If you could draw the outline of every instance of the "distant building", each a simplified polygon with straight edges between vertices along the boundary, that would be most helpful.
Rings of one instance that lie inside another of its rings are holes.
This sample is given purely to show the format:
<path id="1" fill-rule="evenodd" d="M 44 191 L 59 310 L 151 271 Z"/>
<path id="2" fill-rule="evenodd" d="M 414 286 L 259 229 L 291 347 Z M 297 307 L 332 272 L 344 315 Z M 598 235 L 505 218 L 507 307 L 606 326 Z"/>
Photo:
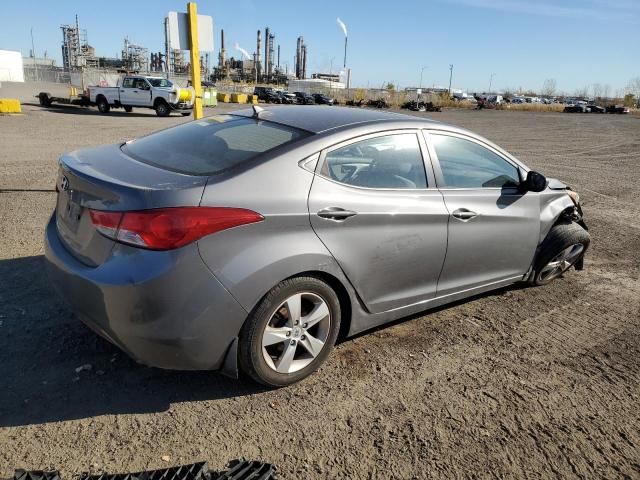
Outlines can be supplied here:
<path id="1" fill-rule="evenodd" d="M 315 78 L 316 79 L 293 80 L 289 80 L 288 86 L 288 90 L 292 92 L 299 91 L 310 93 L 319 93 L 336 89 L 345 89 L 345 85 L 344 83 Z"/>
<path id="2" fill-rule="evenodd" d="M 23 61 L 21 53 L 18 51 L 0 50 L 0 82 L 4 81 L 7 82 L 24 82 Z"/>
<path id="3" fill-rule="evenodd" d="M 340 75 L 338 74 L 324 73 L 313 73 L 312 75 L 312 79 L 318 79 L 327 80 L 333 82 L 340 82 Z"/>
<path id="4" fill-rule="evenodd" d="M 50 58 L 46 57 L 41 58 L 37 57 L 23 57 L 22 59 L 24 68 L 55 68 L 55 59 Z"/>

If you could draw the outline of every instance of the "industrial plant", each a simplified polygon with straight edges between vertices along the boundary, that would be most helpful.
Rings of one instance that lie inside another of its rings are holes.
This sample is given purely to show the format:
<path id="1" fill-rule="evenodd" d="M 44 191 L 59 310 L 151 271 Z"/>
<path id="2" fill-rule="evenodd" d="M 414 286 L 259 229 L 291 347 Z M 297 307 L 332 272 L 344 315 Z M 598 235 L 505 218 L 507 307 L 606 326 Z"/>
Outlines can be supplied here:
<path id="1" fill-rule="evenodd" d="M 32 51 L 23 61 L 26 79 L 52 81 L 69 81 L 74 84 L 79 76 L 84 80 L 110 83 L 110 78 L 122 72 L 154 73 L 173 78 L 190 75 L 190 65 L 187 52 L 169 48 L 168 26 L 165 20 L 165 38 L 163 51 L 152 51 L 145 46 L 131 41 L 126 35 L 123 40 L 119 57 L 99 56 L 88 40 L 87 29 L 81 28 L 77 14 L 73 23 L 60 26 L 62 37 L 61 45 L 62 65 L 57 66 L 52 58 L 35 58 Z M 220 41 L 217 62 L 210 66 L 210 53 L 204 53 L 201 57 L 202 80 L 216 82 L 286 85 L 290 81 L 305 80 L 337 85 L 333 88 L 343 88 L 339 75 L 330 73 L 308 73 L 308 48 L 302 35 L 297 38 L 293 64 L 281 61 L 281 46 L 276 40 L 276 33 L 267 27 L 256 32 L 255 52 L 250 53 L 236 45 L 236 50 L 242 51 L 241 55 L 229 55 L 229 49 L 225 42 L 225 31 L 220 29 Z"/>

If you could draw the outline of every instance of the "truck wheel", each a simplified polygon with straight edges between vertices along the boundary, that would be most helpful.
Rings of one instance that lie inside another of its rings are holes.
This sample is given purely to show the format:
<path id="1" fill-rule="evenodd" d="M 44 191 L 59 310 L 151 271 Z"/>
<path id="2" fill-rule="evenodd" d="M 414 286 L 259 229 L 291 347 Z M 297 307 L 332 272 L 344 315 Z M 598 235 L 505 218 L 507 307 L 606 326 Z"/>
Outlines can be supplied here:
<path id="1" fill-rule="evenodd" d="M 97 106 L 100 113 L 104 114 L 109 113 L 110 110 L 110 106 L 106 98 L 101 96 L 97 101 Z"/>
<path id="2" fill-rule="evenodd" d="M 589 233 L 576 223 L 572 223 L 558 224 L 552 228 L 543 243 L 539 255 L 535 262 L 534 269 L 529 281 L 533 285 L 539 286 L 547 284 L 559 277 L 582 259 L 590 243 L 590 237 Z"/>
<path id="3" fill-rule="evenodd" d="M 187 117 L 191 115 L 191 112 L 181 112 L 181 114 L 183 117 Z"/>
<path id="4" fill-rule="evenodd" d="M 169 106 L 166 102 L 162 101 L 161 101 L 156 104 L 155 110 L 158 117 L 164 117 L 169 116 L 170 112 L 170 110 Z"/>
<path id="5" fill-rule="evenodd" d="M 43 92 L 39 94 L 39 102 L 41 106 L 46 107 L 50 107 L 52 103 L 48 93 Z"/>
<path id="6" fill-rule="evenodd" d="M 124 108 L 125 112 L 130 113 L 131 113 L 133 109 L 132 106 L 124 106 Z"/>

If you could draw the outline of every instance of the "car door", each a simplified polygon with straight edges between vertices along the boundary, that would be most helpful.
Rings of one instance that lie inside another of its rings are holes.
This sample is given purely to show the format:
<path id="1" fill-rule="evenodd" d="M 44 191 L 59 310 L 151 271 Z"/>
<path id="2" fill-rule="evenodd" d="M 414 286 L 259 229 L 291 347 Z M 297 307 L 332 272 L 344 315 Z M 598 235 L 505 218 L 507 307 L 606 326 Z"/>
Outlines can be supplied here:
<path id="1" fill-rule="evenodd" d="M 520 187 L 521 177 L 519 166 L 496 149 L 477 139 L 460 134 L 429 130 L 425 134 L 433 162 L 437 183 L 450 216 L 448 230 L 448 245 L 446 257 L 438 283 L 437 295 L 442 296 L 487 285 L 521 278 L 528 270 L 536 250 L 540 226 L 538 193 L 522 191 Z"/>
<path id="2" fill-rule="evenodd" d="M 120 91 L 120 101 L 122 105 L 139 106 L 146 106 L 150 105 L 150 86 L 144 78 L 136 77 L 126 77 L 123 81 Z"/>
<path id="3" fill-rule="evenodd" d="M 435 297 L 438 276 L 445 256 L 448 214 L 441 193 L 436 189 L 433 171 L 429 161 L 425 163 L 426 145 L 417 130 L 403 130 L 356 138 L 327 149 L 321 154 L 308 199 L 311 223 L 315 232 L 335 258 L 364 303 L 371 312 L 376 313 L 399 308 Z"/>

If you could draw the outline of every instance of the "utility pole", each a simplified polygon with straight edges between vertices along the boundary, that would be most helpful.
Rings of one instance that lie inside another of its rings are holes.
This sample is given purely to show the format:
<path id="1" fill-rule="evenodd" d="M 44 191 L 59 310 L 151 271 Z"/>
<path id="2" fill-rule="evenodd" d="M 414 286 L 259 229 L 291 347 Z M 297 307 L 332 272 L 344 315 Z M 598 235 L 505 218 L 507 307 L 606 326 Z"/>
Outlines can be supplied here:
<path id="1" fill-rule="evenodd" d="M 35 75 L 34 81 L 38 81 L 38 75 L 36 57 L 35 49 L 34 45 L 33 28 L 31 27 L 30 31 L 32 47 L 32 56 L 34 67 L 34 77 Z"/>
<path id="2" fill-rule="evenodd" d="M 416 91 L 416 102 L 420 101 L 419 100 L 419 95 L 421 95 L 417 92 L 420 91 L 420 93 L 422 88 L 422 84 L 423 74 L 424 70 L 428 68 L 428 66 L 423 66 L 421 70 L 420 78 L 419 87 Z"/>
<path id="3" fill-rule="evenodd" d="M 448 92 L 450 98 L 451 95 L 452 79 L 452 74 L 454 65 L 452 64 L 451 63 L 449 67 L 450 71 L 450 75 L 449 86 Z"/>
<path id="4" fill-rule="evenodd" d="M 495 73 L 492 73 L 490 76 L 489 90 L 488 93 L 491 93 L 492 83 L 493 79 L 495 75 Z"/>

